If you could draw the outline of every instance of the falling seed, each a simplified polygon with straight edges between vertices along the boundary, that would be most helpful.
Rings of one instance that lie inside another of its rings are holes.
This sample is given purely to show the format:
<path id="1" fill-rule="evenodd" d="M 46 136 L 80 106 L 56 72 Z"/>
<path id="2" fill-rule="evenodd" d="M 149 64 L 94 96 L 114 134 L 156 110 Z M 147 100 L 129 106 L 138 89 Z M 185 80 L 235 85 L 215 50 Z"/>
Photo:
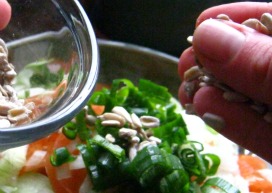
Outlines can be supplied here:
<path id="1" fill-rule="evenodd" d="M 188 36 L 187 39 L 188 43 L 192 44 L 193 42 L 193 36 Z"/>

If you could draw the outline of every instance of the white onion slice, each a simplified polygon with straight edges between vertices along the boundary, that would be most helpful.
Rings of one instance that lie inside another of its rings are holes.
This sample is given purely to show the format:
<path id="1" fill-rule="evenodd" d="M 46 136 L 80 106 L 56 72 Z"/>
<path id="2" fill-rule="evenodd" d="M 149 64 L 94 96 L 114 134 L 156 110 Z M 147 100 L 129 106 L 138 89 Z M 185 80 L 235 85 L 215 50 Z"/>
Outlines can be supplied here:
<path id="1" fill-rule="evenodd" d="M 40 150 L 36 150 L 32 155 L 27 161 L 25 165 L 27 167 L 36 166 L 34 165 L 39 165 L 44 159 L 47 153 L 46 151 Z"/>
<path id="2" fill-rule="evenodd" d="M 69 164 L 68 163 L 64 163 L 66 164 L 62 164 L 61 166 L 56 167 L 56 176 L 57 180 L 59 180 L 66 179 L 71 177 L 71 171 L 69 167 Z"/>
<path id="3" fill-rule="evenodd" d="M 69 163 L 69 167 L 71 170 L 75 170 L 85 168 L 85 165 L 83 159 L 81 155 L 78 155 L 76 159 L 77 160 L 73 160 L 75 161 Z"/>

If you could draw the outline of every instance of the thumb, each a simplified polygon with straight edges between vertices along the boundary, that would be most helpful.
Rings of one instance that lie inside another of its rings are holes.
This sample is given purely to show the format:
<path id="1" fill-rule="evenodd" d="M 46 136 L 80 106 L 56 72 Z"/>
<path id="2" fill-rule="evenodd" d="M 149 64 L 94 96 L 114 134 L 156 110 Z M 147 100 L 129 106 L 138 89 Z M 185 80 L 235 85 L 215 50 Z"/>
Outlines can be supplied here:
<path id="1" fill-rule="evenodd" d="M 11 16 L 11 7 L 7 0 L 0 0 L 0 30 L 1 30 L 7 26 L 10 20 Z"/>
<path id="2" fill-rule="evenodd" d="M 194 33 L 193 46 L 196 56 L 202 65 L 212 73 L 215 77 L 235 90 L 248 96 L 254 100 L 272 105 L 272 59 L 272 37 L 260 33 L 248 27 L 232 22 L 209 19 L 200 24 Z"/>

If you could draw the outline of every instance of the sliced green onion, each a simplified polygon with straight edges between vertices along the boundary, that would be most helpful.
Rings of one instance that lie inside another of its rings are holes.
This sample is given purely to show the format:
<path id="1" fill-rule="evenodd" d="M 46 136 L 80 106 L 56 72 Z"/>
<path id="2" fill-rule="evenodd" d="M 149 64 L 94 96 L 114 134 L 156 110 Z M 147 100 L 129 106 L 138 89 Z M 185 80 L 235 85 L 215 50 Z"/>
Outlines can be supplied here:
<path id="1" fill-rule="evenodd" d="M 202 193 L 240 193 L 240 190 L 235 187 L 231 184 L 225 180 L 221 178 L 217 177 L 213 178 L 211 178 L 206 181 L 202 186 L 201 189 Z"/>
<path id="2" fill-rule="evenodd" d="M 190 183 L 188 175 L 184 170 L 174 170 L 174 171 L 166 176 L 160 180 L 160 189 L 161 193 L 187 193 L 190 187 Z"/>
<path id="3" fill-rule="evenodd" d="M 172 96 L 171 95 L 166 87 L 156 84 L 148 80 L 142 79 L 140 79 L 139 81 L 138 88 L 139 86 L 139 91 L 143 92 L 144 95 L 149 97 L 150 98 L 158 98 L 162 101 L 169 101 Z"/>
<path id="4" fill-rule="evenodd" d="M 118 145 L 113 144 L 109 142 L 103 137 L 99 135 L 95 135 L 97 136 L 93 136 L 95 137 L 91 139 L 90 140 L 91 145 L 92 143 L 97 145 L 103 148 L 112 153 L 115 157 L 119 159 L 120 162 L 124 160 L 125 158 L 125 150 Z"/>
<path id="5" fill-rule="evenodd" d="M 76 126 L 73 122 L 69 122 L 63 127 L 62 132 L 67 138 L 71 140 L 75 139 L 77 135 L 77 131 Z"/>
<path id="6" fill-rule="evenodd" d="M 73 161 L 77 158 L 73 156 L 72 156 L 66 147 L 63 147 L 59 148 L 55 150 L 54 151 L 50 158 L 51 164 L 54 166 L 59 166 L 65 163 Z"/>
<path id="7" fill-rule="evenodd" d="M 221 162 L 220 158 L 217 155 L 213 154 L 204 154 L 203 157 L 206 164 L 207 172 L 206 170 L 207 175 L 211 176 L 216 174 L 216 173 Z"/>

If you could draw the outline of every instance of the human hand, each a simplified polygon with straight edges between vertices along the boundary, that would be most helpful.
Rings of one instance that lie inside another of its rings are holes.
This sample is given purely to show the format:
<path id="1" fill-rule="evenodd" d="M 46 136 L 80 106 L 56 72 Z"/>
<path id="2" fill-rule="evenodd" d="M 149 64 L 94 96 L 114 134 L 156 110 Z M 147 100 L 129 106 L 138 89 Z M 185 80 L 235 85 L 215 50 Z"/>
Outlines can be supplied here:
<path id="1" fill-rule="evenodd" d="M 199 17 L 196 24 L 196 29 L 193 36 L 193 46 L 184 51 L 180 57 L 179 68 L 179 73 L 182 80 L 186 71 L 193 66 L 197 66 L 196 58 L 203 67 L 210 72 L 219 80 L 233 89 L 259 103 L 265 104 L 266 107 L 272 107 L 272 37 L 258 32 L 239 23 L 251 18 L 255 18 L 259 19 L 264 12 L 272 13 L 272 3 L 242 2 L 223 5 L 211 8 L 203 12 Z M 231 140 L 259 155 L 268 161 L 272 162 L 272 124 L 264 120 L 264 116 L 251 108 L 249 104 L 243 103 L 229 102 L 223 98 L 223 91 L 213 86 L 198 87 L 193 96 L 189 97 L 187 93 L 184 91 L 185 81 L 183 81 L 179 90 L 179 97 L 182 104 L 193 104 L 194 110 L 197 115 L 202 117 L 210 113 L 223 118 L 224 122 L 224 128 L 215 128 L 222 134 Z M 222 13 L 228 15 L 232 21 L 224 21 L 211 19 Z"/>
<path id="2" fill-rule="evenodd" d="M 11 7 L 8 2 L 7 0 L 0 0 L 0 30 L 1 30 L 6 27 L 10 20 L 11 16 Z"/>

